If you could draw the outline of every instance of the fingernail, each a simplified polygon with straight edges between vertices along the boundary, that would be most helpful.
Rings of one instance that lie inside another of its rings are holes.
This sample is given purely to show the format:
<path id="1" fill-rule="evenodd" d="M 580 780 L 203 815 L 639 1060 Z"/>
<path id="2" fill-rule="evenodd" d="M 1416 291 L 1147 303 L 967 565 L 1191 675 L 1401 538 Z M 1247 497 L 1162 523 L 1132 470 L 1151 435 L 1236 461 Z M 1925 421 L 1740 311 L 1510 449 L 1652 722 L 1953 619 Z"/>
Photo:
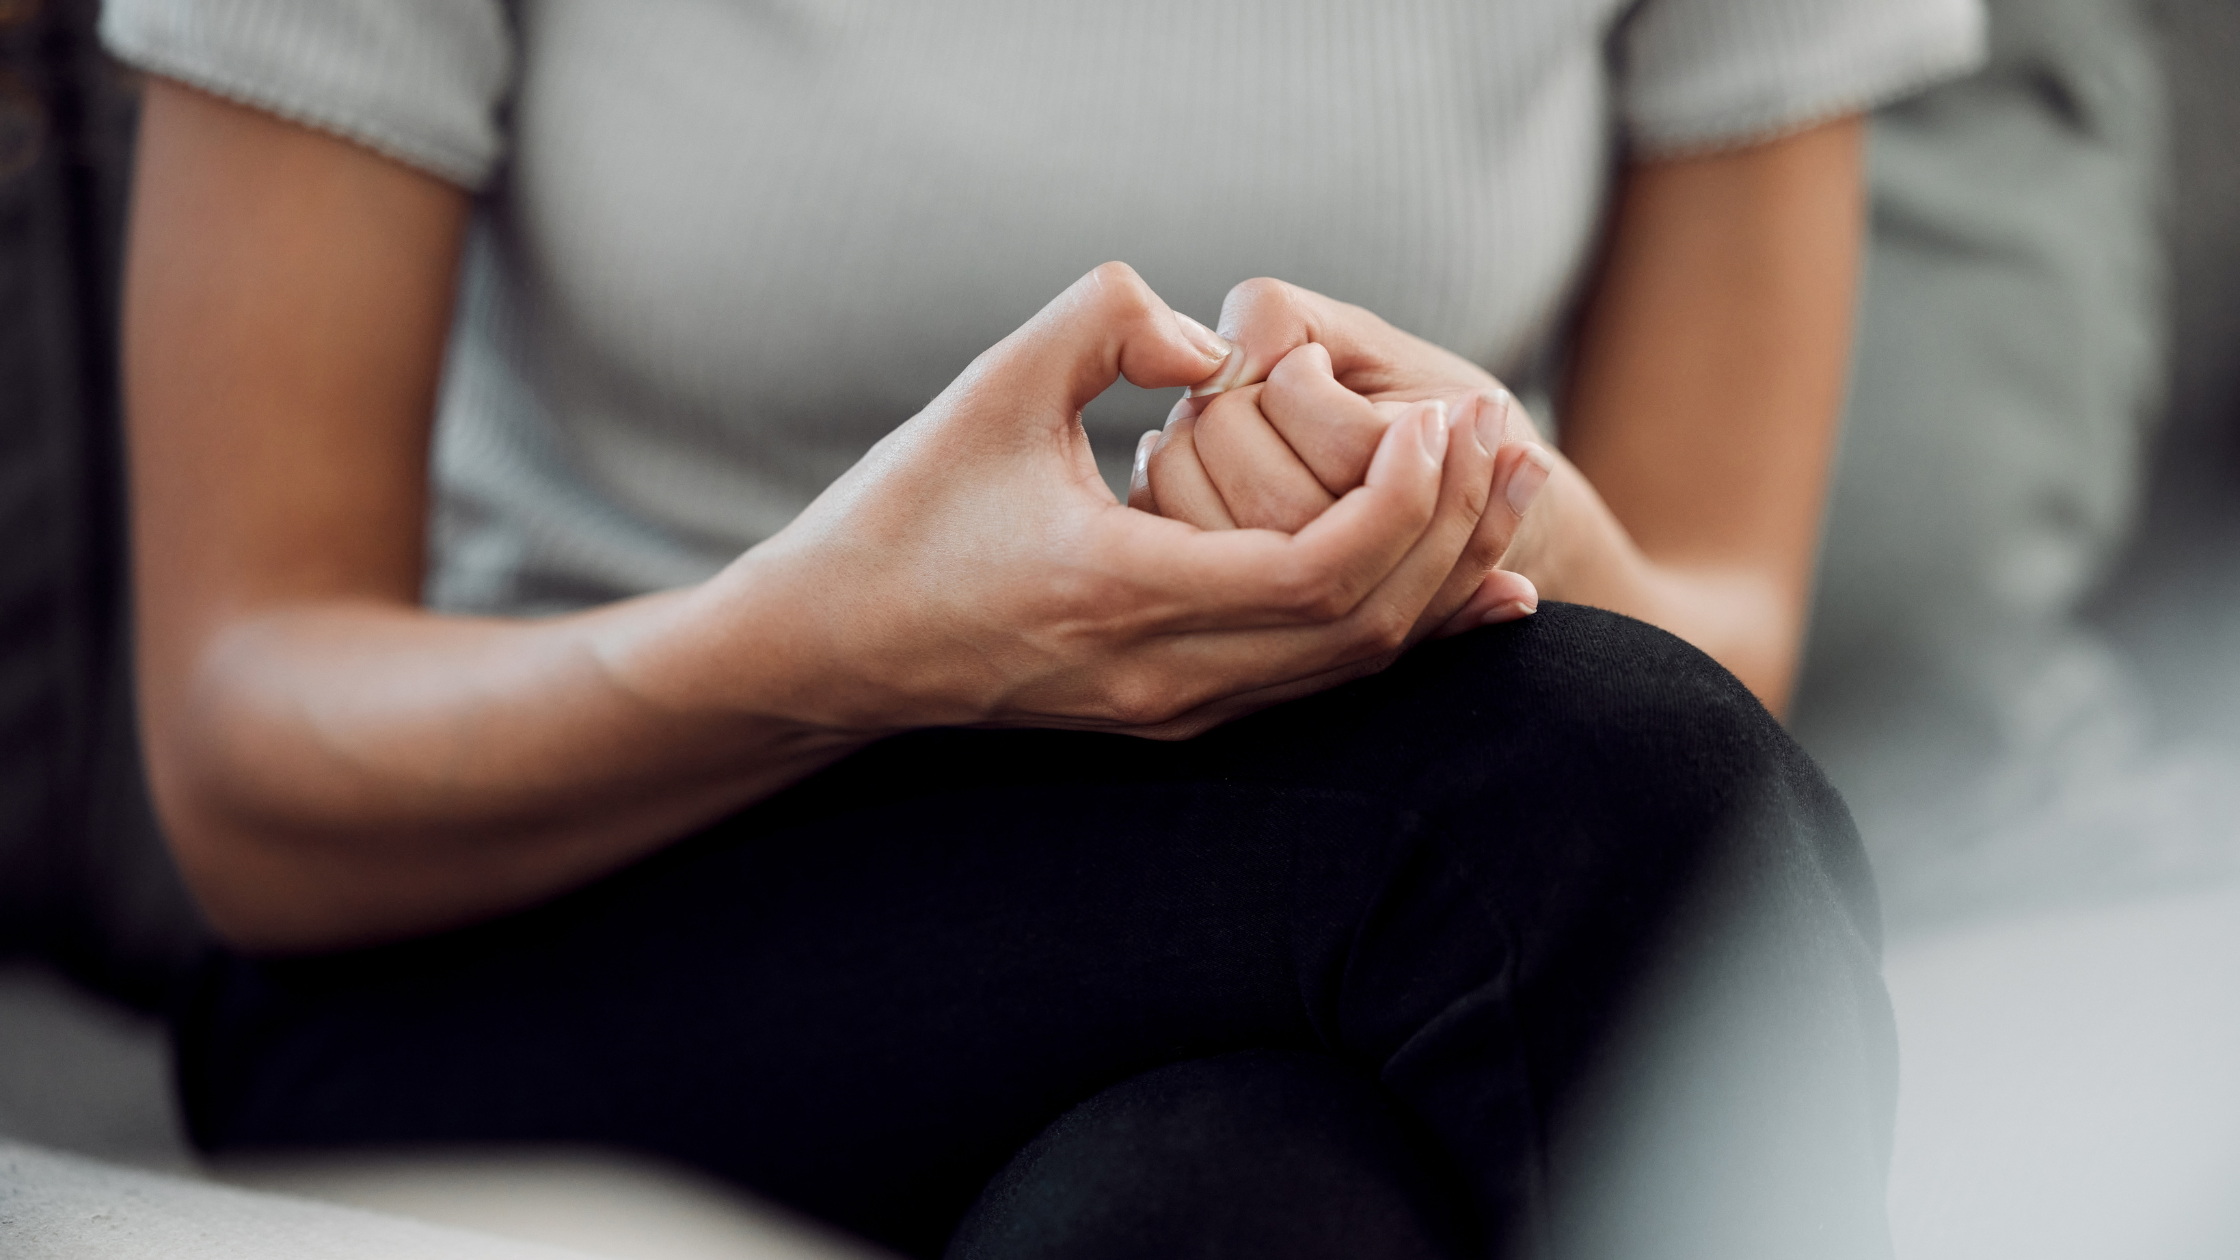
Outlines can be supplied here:
<path id="1" fill-rule="evenodd" d="M 1519 516 L 1524 515 L 1545 484 L 1553 468 L 1553 459 L 1546 450 L 1536 445 L 1529 445 L 1525 456 L 1511 472 L 1505 492 L 1505 498 L 1512 511 Z"/>
<path id="2" fill-rule="evenodd" d="M 1487 611 L 1482 617 L 1479 624 L 1484 625 L 1498 624 L 1517 620 L 1537 612 L 1537 601 L 1520 600 L 1507 601 Z"/>
<path id="3" fill-rule="evenodd" d="M 1221 393 L 1237 386 L 1243 370 L 1245 357 L 1241 350 L 1233 350 L 1216 375 L 1188 389 L 1185 398 L 1201 398 Z"/>
<path id="4" fill-rule="evenodd" d="M 1506 433 L 1512 397 L 1506 389 L 1498 389 L 1481 395 L 1475 425 L 1476 436 L 1483 449 L 1490 454 L 1499 448 Z"/>
<path id="5" fill-rule="evenodd" d="M 1185 313 L 1174 311 L 1174 317 L 1185 336 L 1199 352 L 1211 363 L 1220 364 L 1235 350 L 1234 345 Z"/>
<path id="6" fill-rule="evenodd" d="M 1450 418 L 1446 401 L 1434 399 L 1424 405 L 1428 413 L 1420 431 L 1426 454 L 1436 463 L 1442 462 L 1446 451 Z"/>
<path id="7" fill-rule="evenodd" d="M 1241 348 L 1178 310 L 1176 319 L 1196 348 L 1210 360 L 1218 363 L 1218 368 L 1212 376 L 1191 387 L 1184 398 L 1200 398 L 1224 392 L 1239 385 L 1244 370 L 1246 357 Z"/>

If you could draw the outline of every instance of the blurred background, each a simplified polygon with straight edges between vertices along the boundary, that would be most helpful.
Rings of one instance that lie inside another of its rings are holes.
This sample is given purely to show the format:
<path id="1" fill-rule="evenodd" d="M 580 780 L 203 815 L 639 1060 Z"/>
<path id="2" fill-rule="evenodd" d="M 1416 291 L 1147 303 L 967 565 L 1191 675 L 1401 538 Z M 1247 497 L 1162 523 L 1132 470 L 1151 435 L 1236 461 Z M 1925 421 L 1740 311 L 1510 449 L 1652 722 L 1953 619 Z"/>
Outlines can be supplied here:
<path id="1" fill-rule="evenodd" d="M 1891 1205 L 1900 1258 L 2122 1256 L 2151 1260 L 2240 1255 L 2240 831 L 2240 4 L 2232 0 L 1993 0 L 1990 65 L 1878 115 L 1873 142 L 1874 225 L 1849 416 L 1830 514 L 1812 644 L 1792 725 L 1852 801 L 1884 888 L 1904 1069 Z M 269 1187 L 623 1257 L 818 1254 L 837 1245 L 679 1174 L 586 1153 L 209 1168 L 189 1154 L 173 1113 L 159 1017 L 188 975 L 204 933 L 164 855 L 140 781 L 130 710 L 114 328 L 137 87 L 96 45 L 94 0 L 0 0 L 0 1244 L 11 1202 L 170 1202 L 134 1168 Z M 389 1233 L 351 1217 L 373 1251 L 483 1255 L 466 1235 Z"/>

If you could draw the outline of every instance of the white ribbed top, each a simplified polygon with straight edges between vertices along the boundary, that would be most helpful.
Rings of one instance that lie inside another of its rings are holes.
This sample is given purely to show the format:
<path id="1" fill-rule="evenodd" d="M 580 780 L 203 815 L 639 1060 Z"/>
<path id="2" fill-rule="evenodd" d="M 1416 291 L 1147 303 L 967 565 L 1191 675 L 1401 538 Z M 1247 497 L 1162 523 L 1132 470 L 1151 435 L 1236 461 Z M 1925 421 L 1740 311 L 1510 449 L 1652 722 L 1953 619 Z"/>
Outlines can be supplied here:
<path id="1" fill-rule="evenodd" d="M 1177 307 L 1211 321 L 1234 281 L 1272 274 L 1357 303 L 1507 375 L 1543 356 L 1592 246 L 1615 152 L 1669 154 L 1740 144 L 1874 104 L 1974 63 L 1983 39 L 1977 0 L 821 0 L 108 0 L 103 35 L 125 60 L 360 141 L 481 194 L 438 417 L 430 603 L 459 611 L 544 612 L 698 580 L 781 526 L 877 438 L 917 410 L 972 358 L 1098 261 L 1126 259 Z M 1100 453 L 1116 468 L 1169 402 L 1122 386 L 1089 410 Z"/>

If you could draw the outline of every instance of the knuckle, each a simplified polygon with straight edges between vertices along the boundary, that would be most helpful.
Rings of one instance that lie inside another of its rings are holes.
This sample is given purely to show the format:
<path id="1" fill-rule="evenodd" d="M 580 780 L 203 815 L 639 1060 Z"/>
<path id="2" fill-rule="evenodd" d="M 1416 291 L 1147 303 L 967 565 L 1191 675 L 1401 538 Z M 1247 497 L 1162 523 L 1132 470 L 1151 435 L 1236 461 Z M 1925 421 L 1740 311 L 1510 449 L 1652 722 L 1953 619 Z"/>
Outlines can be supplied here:
<path id="1" fill-rule="evenodd" d="M 1230 292 L 1230 299 L 1237 302 L 1257 304 L 1288 300 L 1290 286 L 1283 281 L 1262 275 L 1242 281 L 1233 286 Z"/>
<path id="2" fill-rule="evenodd" d="M 1465 548 L 1461 563 L 1481 574 L 1496 567 L 1507 550 L 1514 533 L 1487 517 L 1482 517 Z"/>
<path id="3" fill-rule="evenodd" d="M 1233 321 L 1239 325 L 1281 319 L 1295 310 L 1297 303 L 1296 289 L 1287 282 L 1264 276 L 1245 280 L 1233 286 L 1223 304 L 1224 323 Z"/>
<path id="4" fill-rule="evenodd" d="M 1089 273 L 1094 282 L 1098 299 L 1109 315 L 1123 319 L 1146 319 L 1157 306 L 1158 302 L 1148 285 L 1130 265 L 1117 261 L 1109 261 L 1098 266 Z"/>
<path id="5" fill-rule="evenodd" d="M 1214 397 L 1196 419 L 1198 427 L 1204 432 L 1231 431 L 1242 425 L 1266 423 L 1258 404 L 1264 386 L 1258 384 L 1227 391 Z"/>
<path id="6" fill-rule="evenodd" d="M 1319 592 L 1319 583 L 1313 580 L 1303 565 L 1293 562 L 1274 567 L 1267 574 L 1267 601 L 1272 610 L 1291 616 L 1314 620 L 1312 606 Z"/>
<path id="7" fill-rule="evenodd" d="M 1152 727 L 1171 721 L 1187 710 L 1177 686 L 1169 678 L 1146 672 L 1128 671 L 1108 682 L 1102 697 L 1103 716 L 1125 727 Z"/>
<path id="8" fill-rule="evenodd" d="M 1353 609 L 1353 602 L 1338 580 L 1310 566 L 1294 565 L 1276 576 L 1280 603 L 1285 611 L 1305 620 L 1321 623 L 1335 622 L 1347 616 Z"/>
<path id="9" fill-rule="evenodd" d="M 1492 499 L 1494 470 L 1489 466 L 1482 475 L 1468 475 L 1464 477 L 1460 490 L 1460 503 L 1467 516 L 1474 521 L 1485 521 Z M 1481 527 L 1473 537 L 1471 544 L 1473 551 L 1477 548 L 1487 531 Z"/>
<path id="10" fill-rule="evenodd" d="M 1179 427 L 1164 433 L 1154 445 L 1145 461 L 1146 478 L 1155 485 L 1172 482 L 1183 475 L 1199 457 L 1196 444 L 1195 422 L 1186 427 Z"/>
<path id="11" fill-rule="evenodd" d="M 1363 609 L 1360 617 L 1358 646 L 1367 655 L 1375 657 L 1396 653 L 1403 648 L 1413 627 L 1414 618 L 1387 601 L 1375 601 L 1372 605 Z"/>
<path id="12" fill-rule="evenodd" d="M 1357 603 L 1352 594 L 1335 581 L 1331 580 L 1323 583 L 1310 603 L 1308 611 L 1316 620 L 1327 622 L 1340 620 L 1351 613 Z"/>
<path id="13" fill-rule="evenodd" d="M 1067 638 L 1086 643 L 1097 643 L 1124 632 L 1141 602 L 1141 593 L 1132 583 L 1094 563 L 1058 566 L 1044 573 L 1035 585 L 1034 619 Z"/>
<path id="14" fill-rule="evenodd" d="M 1101 287 L 1114 291 L 1143 286 L 1140 276 L 1129 264 L 1115 259 L 1103 263 L 1092 269 L 1091 274 Z"/>

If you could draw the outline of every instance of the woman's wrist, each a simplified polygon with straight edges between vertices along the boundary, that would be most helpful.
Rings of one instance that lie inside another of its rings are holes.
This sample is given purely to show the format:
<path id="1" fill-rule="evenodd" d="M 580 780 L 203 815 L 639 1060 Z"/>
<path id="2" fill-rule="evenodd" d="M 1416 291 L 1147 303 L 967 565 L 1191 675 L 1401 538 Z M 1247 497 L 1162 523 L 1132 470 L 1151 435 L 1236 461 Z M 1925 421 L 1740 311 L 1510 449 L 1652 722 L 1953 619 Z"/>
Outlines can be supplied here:
<path id="1" fill-rule="evenodd" d="M 753 574 L 736 572 L 747 557 L 697 586 L 642 597 L 589 613 L 591 648 L 612 684 L 652 725 L 684 733 L 715 760 L 735 766 L 789 761 L 795 756 L 829 759 L 830 750 L 849 751 L 908 724 L 849 722 L 822 700 L 838 693 L 841 670 L 825 654 L 805 651 L 817 636 L 801 634 L 802 610 L 771 606 L 783 598 Z"/>
<path id="2" fill-rule="evenodd" d="M 1504 565 L 1530 577 L 1544 598 L 1605 608 L 1653 624 L 1691 642 L 1733 672 L 1778 715 L 1786 705 L 1802 638 L 1802 610 L 1788 605 L 1777 582 L 1747 566 L 1698 562 L 1646 553 L 1578 469 L 1560 457 L 1546 487 L 1533 505 L 1530 524 Z"/>

